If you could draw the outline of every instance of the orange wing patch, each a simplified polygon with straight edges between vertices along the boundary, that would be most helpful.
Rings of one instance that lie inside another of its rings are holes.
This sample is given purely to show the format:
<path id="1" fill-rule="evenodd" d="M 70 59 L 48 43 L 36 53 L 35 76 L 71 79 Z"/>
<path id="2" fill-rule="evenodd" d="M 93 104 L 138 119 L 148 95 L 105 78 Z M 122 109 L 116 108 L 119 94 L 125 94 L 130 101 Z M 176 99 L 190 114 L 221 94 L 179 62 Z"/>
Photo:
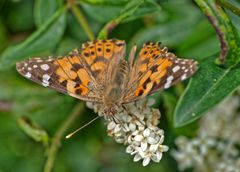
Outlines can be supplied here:
<path id="1" fill-rule="evenodd" d="M 152 94 L 160 89 L 164 89 L 168 88 L 178 82 L 187 78 L 193 74 L 197 69 L 197 62 L 193 60 L 183 59 L 178 58 L 165 47 L 160 47 L 160 43 L 147 42 L 142 48 L 139 53 L 138 58 L 137 58 L 130 76 L 131 76 L 128 86 L 128 88 L 125 92 L 125 96 L 124 101 L 129 102 L 139 99 L 139 97 L 143 97 Z"/>
<path id="2" fill-rule="evenodd" d="M 86 96 L 87 95 L 89 91 L 88 87 L 91 80 L 90 76 L 89 75 L 86 71 L 81 64 L 79 60 L 80 59 L 75 56 L 71 56 L 73 57 L 65 57 L 60 59 L 56 59 L 54 62 L 54 66 L 55 64 L 57 68 L 55 73 L 59 76 L 59 77 L 58 81 L 61 83 L 67 82 L 66 87 L 67 90 L 69 94 L 72 94 L 73 93 L 77 95 L 82 95 Z"/>
<path id="3" fill-rule="evenodd" d="M 110 62 L 113 58 L 117 60 L 118 57 L 122 57 L 120 56 L 125 53 L 125 41 L 119 40 L 112 39 L 108 40 L 99 40 L 91 42 L 86 42 L 88 43 L 83 44 L 82 48 L 79 53 L 81 57 L 80 60 L 87 72 L 91 74 L 91 79 L 99 85 L 103 86 L 102 85 L 102 84 L 106 76 L 105 75 L 107 68 L 108 67 Z"/>
<path id="4" fill-rule="evenodd" d="M 108 40 L 100 40 L 93 42 L 88 42 L 84 44 L 83 45 L 81 54 L 84 59 L 90 67 L 94 70 L 97 65 L 93 66 L 95 63 L 102 62 L 106 62 L 108 61 L 117 54 L 121 52 L 125 47 L 125 42 L 120 40 L 117 40 L 112 39 Z M 106 64 L 108 63 L 104 63 L 105 66 L 101 66 L 106 68 Z M 101 64 L 103 65 L 103 63 Z"/>
<path id="5" fill-rule="evenodd" d="M 161 81 L 167 73 L 167 70 L 171 67 L 173 63 L 170 60 L 162 58 L 159 58 L 157 62 L 152 66 L 151 66 L 149 70 L 143 74 L 140 80 L 137 88 L 135 92 L 134 91 L 135 96 L 147 96 L 150 92 L 154 86 L 154 85 L 159 84 L 160 84 Z"/>

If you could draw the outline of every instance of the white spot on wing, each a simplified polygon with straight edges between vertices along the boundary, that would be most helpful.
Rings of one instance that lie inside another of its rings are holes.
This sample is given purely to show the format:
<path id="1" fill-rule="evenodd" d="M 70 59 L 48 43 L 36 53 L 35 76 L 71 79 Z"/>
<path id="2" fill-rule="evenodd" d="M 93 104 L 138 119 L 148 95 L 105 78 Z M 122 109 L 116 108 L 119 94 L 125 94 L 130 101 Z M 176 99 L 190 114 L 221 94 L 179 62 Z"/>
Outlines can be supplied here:
<path id="1" fill-rule="evenodd" d="M 45 71 L 49 69 L 49 65 L 47 64 L 43 64 L 39 67 L 41 67 L 41 69 Z"/>
<path id="2" fill-rule="evenodd" d="M 44 61 L 42 60 L 38 58 L 37 58 L 36 62 L 39 63 Z"/>
<path id="3" fill-rule="evenodd" d="M 49 86 L 49 82 L 50 76 L 48 74 L 44 74 L 42 77 L 42 85 L 46 87 Z"/>
<path id="4" fill-rule="evenodd" d="M 33 65 L 33 68 L 37 68 L 38 66 L 37 65 Z"/>
<path id="5" fill-rule="evenodd" d="M 44 87 L 48 87 L 49 86 L 49 82 L 42 82 L 42 84 Z"/>
<path id="6" fill-rule="evenodd" d="M 164 86 L 165 89 L 170 87 L 173 79 L 175 78 L 173 76 L 169 76 L 167 79 L 167 81 Z"/>
<path id="7" fill-rule="evenodd" d="M 185 74 L 181 76 L 181 80 L 185 80 L 187 78 L 187 74 L 185 72 Z"/>
<path id="8" fill-rule="evenodd" d="M 31 78 L 31 73 L 28 72 L 24 75 L 28 78 Z"/>
<path id="9" fill-rule="evenodd" d="M 42 76 L 43 80 L 44 80 L 48 81 L 50 78 L 51 77 L 47 74 L 45 74 Z"/>
<path id="10" fill-rule="evenodd" d="M 175 66 L 172 70 L 174 73 L 178 71 L 180 68 L 180 66 Z"/>

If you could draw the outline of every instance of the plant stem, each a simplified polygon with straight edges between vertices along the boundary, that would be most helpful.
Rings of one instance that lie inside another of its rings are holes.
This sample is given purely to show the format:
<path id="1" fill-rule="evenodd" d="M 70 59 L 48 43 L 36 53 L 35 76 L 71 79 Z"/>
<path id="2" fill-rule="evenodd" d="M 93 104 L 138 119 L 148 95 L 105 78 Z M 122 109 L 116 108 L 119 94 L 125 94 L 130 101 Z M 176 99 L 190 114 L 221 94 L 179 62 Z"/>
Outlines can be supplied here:
<path id="1" fill-rule="evenodd" d="M 80 24 L 87 35 L 90 41 L 91 39 L 91 41 L 94 40 L 94 35 L 89 26 L 84 16 L 80 10 L 75 2 L 75 0 L 68 0 L 68 4 L 70 8 L 75 16 L 79 24 Z"/>
<path id="2" fill-rule="evenodd" d="M 119 16 L 112 20 L 107 23 L 101 30 L 98 35 L 98 39 L 106 39 L 111 31 L 117 26 L 130 16 L 132 16 L 137 9 L 145 2 L 145 0 L 142 0 L 138 1 L 129 1 L 122 10 L 119 15 Z"/>
<path id="3" fill-rule="evenodd" d="M 238 49 L 238 42 L 237 44 L 238 37 L 237 33 L 230 20 L 222 8 L 217 4 L 216 0 L 195 0 L 195 1 L 203 12 L 207 17 L 215 29 L 219 39 L 221 46 L 221 51 L 219 59 L 221 65 L 225 62 L 225 61 L 229 51 L 234 51 Z M 234 57 L 236 59 L 229 59 L 226 64 L 227 66 L 231 66 L 237 63 L 239 60 Z"/>
<path id="4" fill-rule="evenodd" d="M 54 163 L 57 153 L 58 150 L 60 146 L 61 140 L 65 133 L 69 127 L 74 122 L 84 109 L 85 106 L 84 103 L 79 103 L 81 104 L 76 105 L 72 113 L 69 117 L 60 127 L 57 131 L 53 138 L 52 137 L 52 142 L 49 150 L 47 160 L 45 164 L 44 171 L 45 172 L 51 172 L 53 168 Z"/>
<path id="5" fill-rule="evenodd" d="M 219 0 L 218 3 L 224 7 L 228 9 L 240 17 L 240 9 L 230 3 L 225 0 Z"/>

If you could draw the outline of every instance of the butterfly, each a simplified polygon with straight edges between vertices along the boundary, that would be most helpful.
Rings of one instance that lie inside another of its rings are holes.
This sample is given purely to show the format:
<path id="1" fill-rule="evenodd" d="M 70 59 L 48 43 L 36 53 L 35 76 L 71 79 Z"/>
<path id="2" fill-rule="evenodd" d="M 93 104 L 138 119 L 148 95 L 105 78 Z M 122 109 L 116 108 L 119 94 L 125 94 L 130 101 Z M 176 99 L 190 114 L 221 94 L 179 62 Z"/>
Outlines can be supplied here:
<path id="1" fill-rule="evenodd" d="M 125 104 L 141 99 L 158 91 L 168 88 L 177 83 L 186 79 L 195 73 L 198 67 L 198 63 L 191 59 L 182 59 L 178 58 L 165 47 L 161 47 L 160 43 L 148 42 L 144 44 L 136 58 L 135 57 L 137 47 L 133 45 L 128 60 L 126 60 L 126 45 L 124 40 L 108 39 L 110 40 L 98 40 L 84 43 L 81 49 L 76 49 L 69 53 L 68 55 L 56 58 L 51 57 L 47 58 L 36 57 L 16 63 L 16 68 L 19 73 L 25 77 L 33 81 L 46 87 L 49 87 L 62 93 L 67 94 L 78 99 L 99 104 L 101 105 L 103 114 L 106 116 L 112 116 L 117 113 L 117 109 Z"/>

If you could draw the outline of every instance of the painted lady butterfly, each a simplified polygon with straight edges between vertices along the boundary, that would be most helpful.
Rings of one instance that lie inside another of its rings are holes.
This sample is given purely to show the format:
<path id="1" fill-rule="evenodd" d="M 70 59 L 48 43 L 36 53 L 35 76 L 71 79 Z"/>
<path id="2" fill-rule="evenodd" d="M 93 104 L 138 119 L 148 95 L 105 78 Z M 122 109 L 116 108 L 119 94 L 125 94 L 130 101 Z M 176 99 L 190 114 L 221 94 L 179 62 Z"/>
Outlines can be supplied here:
<path id="1" fill-rule="evenodd" d="M 103 111 L 106 116 L 113 116 L 116 112 L 118 107 L 122 106 L 123 104 L 135 101 L 163 89 L 166 89 L 180 81 L 184 80 L 192 75 L 197 69 L 197 62 L 193 60 L 177 58 L 173 53 L 169 52 L 166 47 L 160 47 L 159 43 L 148 42 L 144 44 L 139 53 L 138 57 L 134 60 L 136 49 L 135 45 L 131 50 L 128 61 L 125 60 L 125 41 L 119 40 L 111 39 L 109 40 L 99 40 L 83 44 L 82 49 L 75 50 L 68 55 L 54 59 L 50 57 L 48 59 L 37 57 L 17 63 L 16 67 L 18 72 L 27 78 L 46 87 L 49 87 L 61 92 L 82 100 L 101 104 L 103 108 Z"/>

